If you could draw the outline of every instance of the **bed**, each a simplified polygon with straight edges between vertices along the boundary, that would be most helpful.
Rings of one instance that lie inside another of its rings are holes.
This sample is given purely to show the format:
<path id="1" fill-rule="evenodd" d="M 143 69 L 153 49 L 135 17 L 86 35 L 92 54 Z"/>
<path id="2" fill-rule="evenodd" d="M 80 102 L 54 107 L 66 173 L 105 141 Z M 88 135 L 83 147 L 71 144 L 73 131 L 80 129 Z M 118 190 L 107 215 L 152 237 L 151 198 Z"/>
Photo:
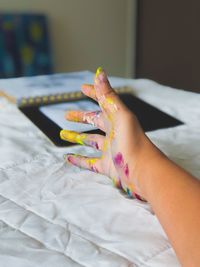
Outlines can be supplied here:
<path id="1" fill-rule="evenodd" d="M 90 148 L 79 146 L 59 148 L 50 143 L 43 133 L 22 114 L 16 106 L 4 98 L 0 98 L 0 265 L 4 267 L 33 267 L 37 266 L 60 267 L 64 266 L 77 267 L 113 267 L 176 267 L 180 266 L 175 254 L 158 220 L 148 204 L 134 199 L 130 199 L 120 191 L 112 186 L 112 183 L 108 177 L 85 170 L 81 170 L 64 162 L 63 153 L 71 152 L 91 155 L 95 152 Z M 148 132 L 149 137 L 165 154 L 179 165 L 186 169 L 200 179 L 200 94 L 193 93 L 164 86 L 150 80 L 142 79 L 134 80 L 111 77 L 111 85 L 127 85 L 132 87 L 135 95 L 185 123 L 181 126 Z M 24 80 L 33 82 L 45 77 L 33 77 L 4 80 L 0 80 L 0 88 L 11 94 L 19 94 L 23 88 Z M 70 88 L 78 88 L 84 82 L 92 82 L 93 74 L 89 72 L 81 72 L 75 74 L 66 74 L 65 78 Z M 32 91 L 37 94 L 46 90 L 44 84 Z"/>

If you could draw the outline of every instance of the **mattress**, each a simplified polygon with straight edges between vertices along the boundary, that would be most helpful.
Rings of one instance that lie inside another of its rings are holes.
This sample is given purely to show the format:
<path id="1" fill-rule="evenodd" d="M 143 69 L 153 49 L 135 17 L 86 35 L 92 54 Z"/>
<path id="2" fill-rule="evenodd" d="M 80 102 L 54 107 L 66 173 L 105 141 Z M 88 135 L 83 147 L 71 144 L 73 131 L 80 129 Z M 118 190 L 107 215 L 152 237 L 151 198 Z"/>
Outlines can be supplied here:
<path id="1" fill-rule="evenodd" d="M 94 155 L 94 151 L 90 148 L 82 146 L 75 146 L 64 148 L 59 148 L 50 143 L 43 133 L 20 112 L 16 106 L 1 97 L 0 102 L 0 267 L 33 267 L 37 266 L 60 267 L 64 266 L 111 267 L 176 267 L 180 266 L 173 249 L 157 218 L 148 204 L 134 199 L 130 199 L 122 192 L 112 186 L 112 182 L 108 177 L 75 167 L 64 162 L 63 154 L 70 152 L 88 155 Z M 135 80 L 111 77 L 111 85 L 129 85 L 133 90 L 135 95 L 185 123 L 181 126 L 149 132 L 147 134 L 152 141 L 156 145 L 171 159 L 200 179 L 200 95 L 164 86 L 153 81 L 142 79 Z M 23 81 L 23 77 L 18 79 L 0 80 L 0 87 L 9 93 L 18 94 L 20 90 L 19 86 Z M 84 71 L 80 79 L 70 78 L 71 83 L 77 86 L 83 82 L 91 82 L 93 74 Z M 37 94 L 44 91 L 42 87 L 37 90 Z M 26 78 L 34 80 L 38 78 Z"/>

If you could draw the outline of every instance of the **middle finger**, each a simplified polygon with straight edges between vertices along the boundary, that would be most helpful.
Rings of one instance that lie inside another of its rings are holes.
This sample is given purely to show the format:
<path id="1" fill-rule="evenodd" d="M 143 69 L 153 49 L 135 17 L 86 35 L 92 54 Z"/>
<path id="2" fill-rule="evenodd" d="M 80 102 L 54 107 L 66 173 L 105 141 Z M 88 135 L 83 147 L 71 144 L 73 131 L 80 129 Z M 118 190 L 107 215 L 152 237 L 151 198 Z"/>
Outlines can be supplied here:
<path id="1" fill-rule="evenodd" d="M 67 111 L 65 115 L 65 118 L 70 121 L 86 123 L 86 124 L 90 124 L 96 127 L 105 132 L 104 117 L 103 113 L 100 111 L 86 111 L 75 110 L 71 111 Z"/>

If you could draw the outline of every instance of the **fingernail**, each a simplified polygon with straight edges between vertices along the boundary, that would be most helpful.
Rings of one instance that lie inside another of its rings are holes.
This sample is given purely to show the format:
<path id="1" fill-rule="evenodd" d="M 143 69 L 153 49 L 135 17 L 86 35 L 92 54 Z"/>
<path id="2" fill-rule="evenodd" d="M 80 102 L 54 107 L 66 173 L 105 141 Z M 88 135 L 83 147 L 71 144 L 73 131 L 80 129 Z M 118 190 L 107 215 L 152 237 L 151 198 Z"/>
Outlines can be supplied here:
<path id="1" fill-rule="evenodd" d="M 96 71 L 95 77 L 96 77 L 100 76 L 98 75 L 103 72 L 103 68 L 102 67 L 98 67 Z"/>
<path id="2" fill-rule="evenodd" d="M 71 116 L 71 111 L 66 111 L 65 113 L 65 117 L 67 120 L 71 117 L 70 114 Z"/>
<path id="3" fill-rule="evenodd" d="M 78 118 L 77 111 L 66 111 L 65 116 L 66 119 L 71 121 L 78 122 Z"/>
<path id="4" fill-rule="evenodd" d="M 73 141 L 74 140 L 76 135 L 77 135 L 75 132 L 67 130 L 61 130 L 60 133 L 60 138 L 63 140 L 69 141 Z"/>
<path id="5" fill-rule="evenodd" d="M 85 141 L 86 135 L 84 134 L 80 134 L 76 132 L 67 130 L 61 130 L 60 133 L 60 138 L 63 140 L 68 141 L 73 143 L 77 143 L 83 145 L 84 143 L 84 139 Z"/>
<path id="6" fill-rule="evenodd" d="M 104 83 L 108 81 L 106 73 L 103 68 L 99 67 L 96 72 L 95 78 L 94 83 L 95 81 L 95 85 L 101 85 L 101 83 Z"/>
<path id="7" fill-rule="evenodd" d="M 63 156 L 64 160 L 68 159 L 69 156 L 74 156 L 76 154 L 72 153 L 67 153 L 69 154 L 64 154 Z"/>

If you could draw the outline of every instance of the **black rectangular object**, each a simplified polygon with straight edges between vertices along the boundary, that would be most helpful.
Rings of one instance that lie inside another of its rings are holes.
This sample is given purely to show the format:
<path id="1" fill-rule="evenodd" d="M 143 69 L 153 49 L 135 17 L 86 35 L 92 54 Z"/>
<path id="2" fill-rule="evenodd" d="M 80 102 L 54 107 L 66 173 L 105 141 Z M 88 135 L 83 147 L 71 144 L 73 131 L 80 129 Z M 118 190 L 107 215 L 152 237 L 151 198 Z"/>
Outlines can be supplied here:
<path id="1" fill-rule="evenodd" d="M 136 97 L 132 94 L 128 93 L 123 93 L 119 95 L 121 99 L 130 110 L 134 112 L 138 119 L 142 127 L 145 132 L 159 129 L 163 128 L 167 128 L 177 126 L 183 124 L 181 121 L 167 114 L 153 106 Z M 20 110 L 40 129 L 55 145 L 60 147 L 72 145 L 71 143 L 64 141 L 60 139 L 60 134 L 59 134 L 62 129 L 56 124 L 51 120 L 44 115 L 39 109 L 40 105 L 37 106 L 19 107 Z M 103 133 L 99 130 L 94 130 L 92 131 L 87 131 L 87 133 Z M 85 98 L 78 99 L 75 101 L 88 99 L 93 102 L 95 102 L 87 97 L 83 97 Z M 69 101 L 64 102 L 70 102 Z"/>

